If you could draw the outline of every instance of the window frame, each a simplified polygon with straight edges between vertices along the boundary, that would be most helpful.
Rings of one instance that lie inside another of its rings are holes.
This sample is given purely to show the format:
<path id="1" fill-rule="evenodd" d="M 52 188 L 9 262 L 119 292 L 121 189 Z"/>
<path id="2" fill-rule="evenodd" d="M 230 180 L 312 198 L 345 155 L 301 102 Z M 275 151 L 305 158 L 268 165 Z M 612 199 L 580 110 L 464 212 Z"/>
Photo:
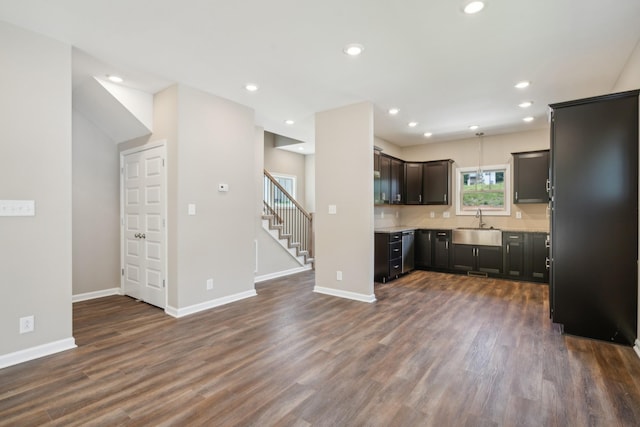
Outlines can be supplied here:
<path id="1" fill-rule="evenodd" d="M 271 173 L 271 176 L 281 185 L 286 188 L 283 184 L 278 181 L 278 178 L 290 179 L 292 182 L 292 190 L 293 190 L 290 194 L 294 200 L 297 200 L 297 179 L 296 175 L 292 175 L 280 173 Z M 287 208 L 294 207 L 293 203 L 277 203 L 277 207 Z M 266 186 L 266 181 L 265 182 L 265 188 L 263 188 L 263 192 L 270 188 Z M 270 197 L 270 195 L 263 195 L 263 197 Z M 265 179 L 266 180 L 266 176 Z"/>
<path id="2" fill-rule="evenodd" d="M 498 210 L 483 209 L 480 207 L 484 216 L 511 216 L 511 171 L 510 164 L 499 164 L 497 165 L 486 165 L 481 168 L 477 167 L 460 167 L 456 168 L 455 202 L 456 210 L 456 215 L 461 216 L 474 216 L 477 212 L 477 208 L 463 210 L 462 205 L 462 194 L 463 174 L 468 172 L 489 171 L 504 171 L 504 181 L 505 185 L 504 190 L 504 209 Z"/>

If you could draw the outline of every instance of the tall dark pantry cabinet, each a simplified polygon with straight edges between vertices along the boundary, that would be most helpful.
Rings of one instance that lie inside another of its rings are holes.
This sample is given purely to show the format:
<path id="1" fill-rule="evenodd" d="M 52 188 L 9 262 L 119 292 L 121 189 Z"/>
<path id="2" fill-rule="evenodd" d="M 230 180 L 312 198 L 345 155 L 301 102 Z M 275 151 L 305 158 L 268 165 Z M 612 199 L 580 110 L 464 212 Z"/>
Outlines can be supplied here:
<path id="1" fill-rule="evenodd" d="M 633 346 L 637 336 L 638 276 L 638 198 L 639 90 L 622 93 L 556 104 L 552 104 L 551 143 L 551 253 L 550 308 L 553 322 L 563 325 L 565 333 Z"/>

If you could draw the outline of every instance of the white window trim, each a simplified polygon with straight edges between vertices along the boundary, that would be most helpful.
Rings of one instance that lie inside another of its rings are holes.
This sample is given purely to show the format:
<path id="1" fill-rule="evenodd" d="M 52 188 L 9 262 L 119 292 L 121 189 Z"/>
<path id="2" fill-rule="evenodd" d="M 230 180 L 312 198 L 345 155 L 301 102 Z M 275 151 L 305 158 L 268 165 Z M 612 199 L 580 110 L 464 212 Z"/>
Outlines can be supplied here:
<path id="1" fill-rule="evenodd" d="M 277 181 L 277 178 L 281 178 L 290 179 L 293 181 L 293 191 L 291 194 L 292 197 L 297 200 L 297 180 L 295 175 L 292 175 L 280 173 L 271 173 L 271 174 Z"/>
<path id="2" fill-rule="evenodd" d="M 488 165 L 482 166 L 482 170 L 488 170 L 505 169 L 505 209 L 498 211 L 492 210 L 482 211 L 483 216 L 510 216 L 511 200 L 511 181 L 510 164 L 500 164 L 498 165 Z M 456 215 L 461 216 L 475 216 L 478 211 L 462 210 L 461 207 L 461 190 L 462 184 L 461 173 L 477 171 L 479 167 L 460 167 L 456 169 L 456 186 L 455 197 Z"/>

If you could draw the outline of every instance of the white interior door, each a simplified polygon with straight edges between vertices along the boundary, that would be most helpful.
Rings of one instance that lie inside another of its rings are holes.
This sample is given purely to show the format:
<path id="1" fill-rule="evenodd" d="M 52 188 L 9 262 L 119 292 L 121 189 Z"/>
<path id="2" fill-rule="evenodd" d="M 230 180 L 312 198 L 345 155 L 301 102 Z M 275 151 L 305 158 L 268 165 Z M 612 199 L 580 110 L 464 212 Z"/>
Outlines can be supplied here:
<path id="1" fill-rule="evenodd" d="M 165 262 L 165 182 L 164 147 L 160 146 L 128 154 L 123 157 L 122 175 L 123 229 L 123 286 L 125 294 L 162 308 L 166 307 L 165 274 L 166 269 Z"/>

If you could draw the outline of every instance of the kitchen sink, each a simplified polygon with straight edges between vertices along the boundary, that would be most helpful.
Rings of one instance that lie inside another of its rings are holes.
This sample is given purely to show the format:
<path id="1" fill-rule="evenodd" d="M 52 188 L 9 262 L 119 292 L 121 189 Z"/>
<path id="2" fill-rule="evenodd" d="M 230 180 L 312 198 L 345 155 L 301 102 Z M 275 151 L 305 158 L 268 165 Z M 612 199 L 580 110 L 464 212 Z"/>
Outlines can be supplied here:
<path id="1" fill-rule="evenodd" d="M 453 230 L 452 237 L 452 242 L 455 244 L 477 245 L 492 246 L 502 246 L 502 231 L 497 229 L 489 228 L 462 227 Z"/>

